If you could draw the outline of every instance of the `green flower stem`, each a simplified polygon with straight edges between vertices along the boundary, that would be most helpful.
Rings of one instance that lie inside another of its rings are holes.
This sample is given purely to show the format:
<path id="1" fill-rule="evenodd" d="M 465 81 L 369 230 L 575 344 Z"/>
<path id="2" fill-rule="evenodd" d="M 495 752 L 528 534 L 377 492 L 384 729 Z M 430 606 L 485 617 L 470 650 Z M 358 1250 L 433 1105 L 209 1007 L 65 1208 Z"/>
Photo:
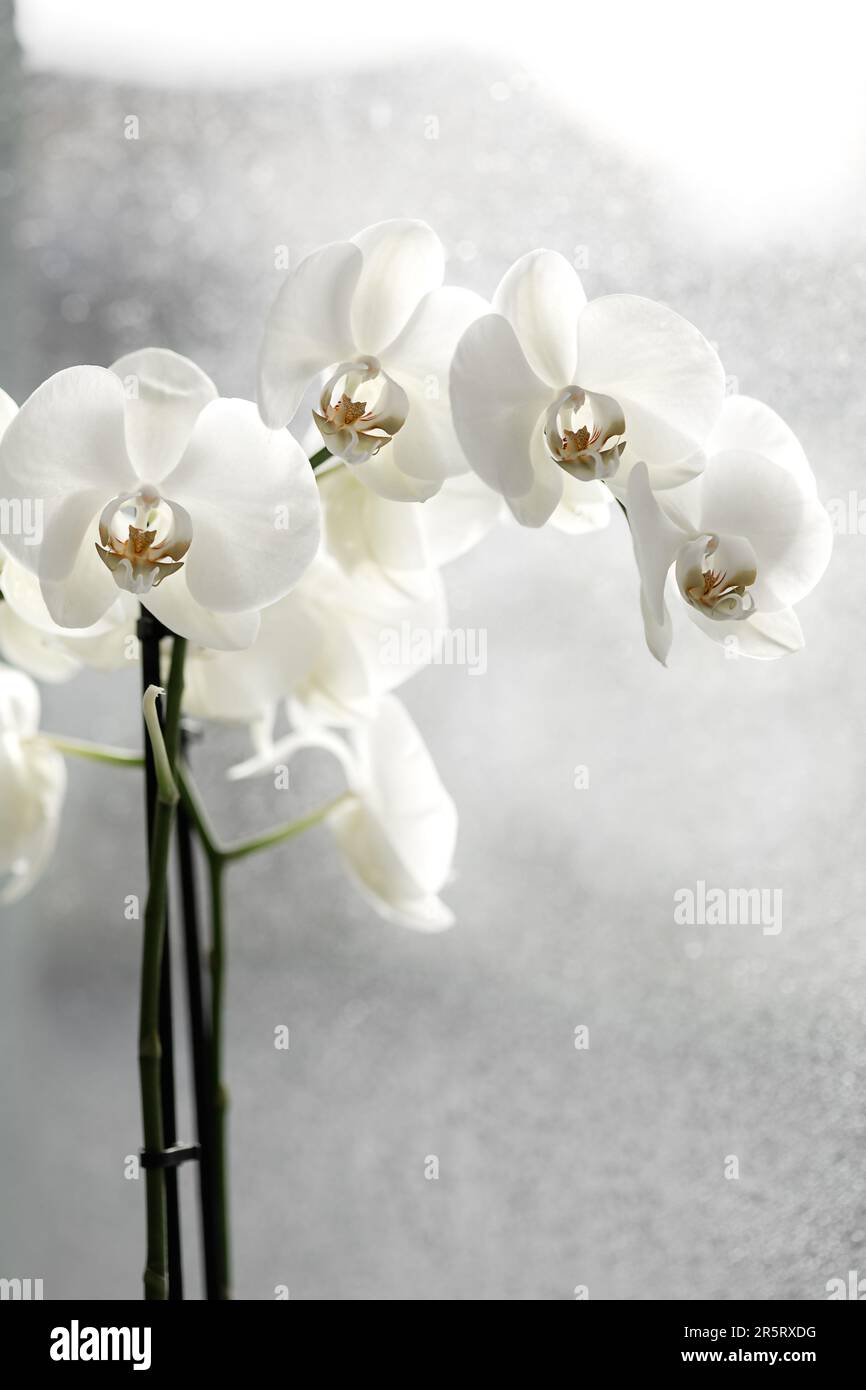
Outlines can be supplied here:
<path id="1" fill-rule="evenodd" d="M 221 845 L 211 825 L 196 786 L 187 768 L 179 762 L 175 764 L 175 776 L 181 801 L 203 847 L 209 865 L 211 918 L 210 967 L 211 987 L 212 1092 L 214 1097 L 216 1187 L 218 1204 L 218 1236 L 220 1249 L 221 1295 L 224 1300 L 230 1298 L 230 1250 L 228 1208 L 228 1126 L 229 1092 L 223 1078 L 223 1036 L 226 958 L 224 894 L 225 871 L 230 863 L 279 844 L 322 822 L 336 807 L 348 799 L 348 794 L 343 794 L 309 814 L 255 838 L 230 846 Z"/>
<path id="2" fill-rule="evenodd" d="M 144 766 L 144 759 L 142 755 L 133 751 L 43 732 L 38 737 L 63 755 L 76 757 L 104 764 L 128 768 L 140 768 Z"/>
<path id="3" fill-rule="evenodd" d="M 221 845 L 212 828 L 195 784 L 186 768 L 180 766 L 175 770 L 180 797 L 202 843 L 209 861 L 219 860 L 225 863 L 236 861 L 284 842 L 322 822 L 331 812 L 351 798 L 351 793 L 344 793 L 306 815 L 253 838 L 231 845 Z"/>
<path id="4" fill-rule="evenodd" d="M 201 842 L 206 855 L 209 861 L 223 857 L 223 852 L 211 827 L 197 788 L 187 768 L 179 762 L 176 768 L 176 778 L 181 801 Z"/>
<path id="5" fill-rule="evenodd" d="M 351 800 L 351 793 L 344 793 L 305 816 L 297 819 L 262 835 L 226 848 L 222 852 L 224 860 L 229 862 L 239 860 L 288 840 L 325 820 L 339 805 Z"/>
<path id="6" fill-rule="evenodd" d="M 175 806 L 178 798 L 156 713 L 157 687 L 150 686 L 144 698 L 145 718 L 158 773 L 158 787 L 150 864 L 150 875 L 143 934 L 139 1027 L 139 1067 L 144 1145 L 146 1152 L 160 1152 L 164 1146 L 160 1085 L 161 1049 L 159 1030 L 160 979 L 166 917 L 167 873 Z M 149 1168 L 145 1170 L 147 1250 L 144 1277 L 144 1294 L 147 1301 L 165 1301 L 168 1296 L 168 1276 L 165 1173 L 163 1169 Z"/>
<path id="7" fill-rule="evenodd" d="M 326 447 L 323 447 L 312 456 L 309 461 L 314 472 L 332 457 L 330 450 Z"/>
<path id="8" fill-rule="evenodd" d="M 186 639 L 175 635 L 172 640 L 172 654 L 166 698 L 165 733 L 165 741 L 169 759 L 173 768 L 178 761 L 180 742 L 181 707 L 184 684 L 184 672 L 187 643 Z"/>
<path id="9" fill-rule="evenodd" d="M 181 802 L 204 850 L 208 864 L 210 885 L 211 931 L 209 962 L 211 985 L 211 1038 L 210 1057 L 214 1134 L 214 1183 L 216 1192 L 219 1296 L 222 1301 L 230 1299 L 230 1244 L 229 1235 L 227 1127 L 229 1092 L 222 1078 L 223 1058 L 223 1026 L 225 982 L 224 880 L 226 858 L 215 837 L 197 789 L 187 769 L 177 760 L 175 772 Z"/>
<path id="10" fill-rule="evenodd" d="M 228 1184 L 228 1123 L 229 1091 L 223 1079 L 223 1033 L 225 981 L 224 876 L 226 862 L 222 855 L 209 855 L 211 918 L 210 972 L 211 976 L 211 1080 L 214 1103 L 214 1138 L 215 1182 L 217 1202 L 217 1234 L 219 1253 L 220 1299 L 228 1300 L 231 1296 Z"/>

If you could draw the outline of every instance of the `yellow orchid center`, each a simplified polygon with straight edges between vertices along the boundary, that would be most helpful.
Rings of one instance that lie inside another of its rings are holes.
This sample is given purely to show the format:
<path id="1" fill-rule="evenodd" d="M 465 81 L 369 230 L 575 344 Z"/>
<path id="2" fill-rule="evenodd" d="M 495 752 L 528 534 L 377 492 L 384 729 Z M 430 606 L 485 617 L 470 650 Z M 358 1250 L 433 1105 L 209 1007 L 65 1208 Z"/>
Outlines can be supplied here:
<path id="1" fill-rule="evenodd" d="M 192 542 L 192 526 L 188 513 L 177 504 L 162 498 L 154 486 L 144 484 L 136 494 L 124 494 L 112 499 L 103 510 L 99 522 L 99 539 L 96 548 L 101 560 L 111 572 L 118 587 L 137 595 L 145 594 L 182 568 L 183 560 Z"/>
<path id="2" fill-rule="evenodd" d="M 613 398 L 588 392 L 576 385 L 568 388 L 560 395 L 547 412 L 544 428 L 545 442 L 550 456 L 569 474 L 582 481 L 610 478 L 616 473 L 625 443 L 625 423 L 622 410 Z"/>

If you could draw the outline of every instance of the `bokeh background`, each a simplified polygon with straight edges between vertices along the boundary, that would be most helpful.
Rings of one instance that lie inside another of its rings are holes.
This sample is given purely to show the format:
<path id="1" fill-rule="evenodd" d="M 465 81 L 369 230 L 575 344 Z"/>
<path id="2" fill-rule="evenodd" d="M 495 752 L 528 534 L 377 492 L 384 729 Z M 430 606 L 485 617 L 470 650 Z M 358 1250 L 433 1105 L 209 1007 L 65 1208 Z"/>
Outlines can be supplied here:
<path id="1" fill-rule="evenodd" d="M 353 891 L 325 829 L 232 870 L 227 1063 L 232 1093 L 232 1191 L 236 1296 L 266 1300 L 284 1283 L 294 1299 L 561 1300 L 586 1284 L 592 1299 L 823 1299 L 827 1280 L 866 1266 L 866 944 L 864 937 L 863 536 L 839 534 L 829 574 L 800 610 L 808 647 L 778 664 L 734 661 L 682 621 L 667 672 L 644 649 L 628 530 L 616 516 L 607 532 L 581 538 L 503 528 L 447 572 L 453 625 L 487 629 L 488 674 L 441 666 L 421 673 L 402 691 L 462 812 L 450 933 L 431 939 L 381 923 Z M 766 399 L 788 419 L 811 455 L 825 502 L 862 496 L 866 261 L 862 89 L 850 64 L 863 45 L 834 5 L 742 7 L 653 7 L 650 26 L 636 6 L 539 5 L 480 18 L 450 2 L 415 19 L 388 3 L 292 17 L 282 5 L 48 3 L 0 4 L 0 383 L 20 401 L 51 372 L 155 343 L 193 356 L 228 394 L 252 395 L 260 324 L 279 282 L 275 246 L 294 256 L 390 215 L 427 218 L 448 246 L 450 279 L 487 293 L 515 257 L 540 244 L 583 258 L 589 294 L 631 290 L 670 302 L 716 341 L 735 388 Z M 0 1246 L 4 1276 L 43 1277 L 46 1298 L 138 1298 L 143 1242 L 143 1191 L 122 1172 L 140 1142 L 135 1057 L 139 928 L 123 919 L 123 897 L 144 890 L 141 790 L 135 774 L 75 764 L 53 871 L 1 924 Z M 138 738 L 136 671 L 43 689 L 46 727 L 127 745 Z M 222 772 L 247 746 L 242 732 L 214 730 L 193 754 L 216 823 L 228 833 L 263 828 L 293 813 L 268 781 L 228 786 Z M 676 926 L 672 894 L 700 879 L 714 886 L 782 888 L 784 928 Z M 309 754 L 298 766 L 296 804 L 311 804 L 339 784 L 329 761 Z M 199 1296 L 193 1173 L 183 1170 L 190 1295 Z M 290 1052 L 274 1051 L 275 1025 L 290 1026 Z M 725 1180 L 726 1156 L 739 1157 L 740 1179 Z M 439 1181 L 423 1176 L 429 1154 L 440 1158 Z M 574 1049 L 577 1026 L 589 1028 L 589 1050 Z"/>

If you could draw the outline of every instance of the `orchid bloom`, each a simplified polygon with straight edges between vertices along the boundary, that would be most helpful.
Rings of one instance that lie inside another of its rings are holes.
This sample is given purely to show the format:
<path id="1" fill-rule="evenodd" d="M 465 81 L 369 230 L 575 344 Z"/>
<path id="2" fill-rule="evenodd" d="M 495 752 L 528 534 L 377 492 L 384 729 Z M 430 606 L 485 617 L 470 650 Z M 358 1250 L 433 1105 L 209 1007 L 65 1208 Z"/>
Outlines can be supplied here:
<path id="1" fill-rule="evenodd" d="M 139 655 L 136 628 L 138 604 L 131 594 L 121 591 L 105 616 L 89 628 L 77 629 L 62 627 L 53 620 L 45 604 L 37 576 L 6 554 L 0 554 L 0 589 L 3 601 L 0 605 L 0 656 L 41 682 L 58 683 L 74 677 L 85 667 L 103 671 L 119 670 Z"/>
<path id="2" fill-rule="evenodd" d="M 612 483 L 637 458 L 647 463 L 654 489 L 674 486 L 701 471 L 705 441 L 721 409 L 725 376 L 716 352 L 693 326 L 667 307 L 636 295 L 616 294 L 588 302 L 575 270 L 559 253 L 539 249 L 518 260 L 505 275 L 494 294 L 493 310 L 468 325 L 452 363 L 450 396 L 456 433 L 471 467 L 504 498 L 517 520 L 527 526 L 542 526 L 556 511 L 571 480 L 594 488 L 596 501 L 600 482 Z"/>
<path id="3" fill-rule="evenodd" d="M 17 900 L 29 891 L 44 870 L 54 850 L 66 788 L 66 771 L 62 756 L 39 735 L 40 697 L 34 682 L 22 672 L 0 665 L 0 902 L 7 903 Z"/>
<path id="4" fill-rule="evenodd" d="M 448 402 L 448 368 L 457 342 L 466 327 L 487 307 L 479 296 L 462 288 L 443 286 L 445 255 L 437 235 L 423 222 L 396 219 L 371 226 L 349 241 L 326 245 L 304 258 L 286 279 L 268 316 L 260 355 L 258 399 L 262 420 L 274 430 L 292 421 L 312 383 L 322 379 L 314 418 L 325 447 L 352 467 L 355 476 L 380 496 L 398 501 L 423 501 L 437 492 L 446 476 L 466 471 L 453 429 Z"/>
<path id="5" fill-rule="evenodd" d="M 425 503 L 401 503 L 384 499 L 363 486 L 349 469 L 336 469 L 320 476 L 324 547 L 347 575 L 371 575 L 390 576 L 399 584 L 406 573 L 437 569 L 467 553 L 499 523 L 504 510 L 503 500 L 471 472 L 446 480 L 439 492 Z"/>
<path id="6" fill-rule="evenodd" d="M 37 575 L 52 620 L 63 628 L 87 629 L 105 616 L 121 591 L 131 594 L 172 631 L 206 646 L 227 649 L 247 647 L 258 632 L 260 610 L 289 592 L 314 555 L 319 539 L 318 493 L 306 456 L 291 435 L 265 430 L 251 402 L 219 398 L 209 378 L 191 361 L 163 349 L 146 349 L 119 360 L 110 370 L 88 365 L 62 370 L 37 389 L 11 420 L 0 443 L 0 496 L 33 500 L 44 516 L 41 540 L 10 533 L 1 538 L 10 555 Z"/>
<path id="7" fill-rule="evenodd" d="M 671 645 L 672 625 L 665 599 L 666 580 L 671 568 L 688 616 L 713 640 L 726 644 L 737 654 L 769 660 L 801 648 L 804 638 L 793 606 L 810 592 L 825 571 L 833 547 L 830 519 L 817 497 L 815 478 L 800 445 L 786 424 L 768 406 L 744 396 L 728 397 L 708 446 L 709 460 L 703 475 L 679 488 L 654 497 L 645 464 L 636 464 L 628 481 L 628 514 L 641 581 L 641 601 L 647 644 L 664 665 Z"/>
<path id="8" fill-rule="evenodd" d="M 406 626 L 412 631 L 441 632 L 447 627 L 448 615 L 443 583 L 435 571 L 404 576 L 399 588 L 376 570 L 348 577 L 330 557 L 320 555 L 291 595 L 264 611 L 259 634 L 250 648 L 240 653 L 193 650 L 188 662 L 184 706 L 191 715 L 220 722 L 248 724 L 257 746 L 268 746 L 279 703 L 288 699 L 325 724 L 342 727 L 371 716 L 382 695 L 398 687 L 419 669 L 415 664 L 392 664 L 382 660 L 382 634 Z"/>
<path id="9" fill-rule="evenodd" d="M 455 804 L 442 783 L 429 752 L 407 711 L 392 695 L 381 699 L 371 719 L 353 725 L 345 739 L 320 727 L 315 721 L 304 720 L 297 731 L 248 763 L 232 770 L 234 778 L 270 769 L 275 761 L 289 759 L 303 749 L 320 747 L 335 755 L 345 771 L 349 791 L 328 814 L 327 821 L 360 892 L 384 919 L 424 931 L 440 931 L 454 924 L 453 912 L 437 896 L 450 877 L 459 821 Z"/>
<path id="10" fill-rule="evenodd" d="M 0 549 L 0 654 L 7 662 L 39 680 L 54 683 L 71 679 L 86 664 L 102 670 L 118 669 L 138 646 L 134 635 L 137 606 L 130 595 L 121 593 L 104 618 L 91 628 L 79 631 L 60 627 L 51 617 L 45 604 L 37 576 Z M 0 389 L 0 438 L 17 412 L 17 404 Z"/>

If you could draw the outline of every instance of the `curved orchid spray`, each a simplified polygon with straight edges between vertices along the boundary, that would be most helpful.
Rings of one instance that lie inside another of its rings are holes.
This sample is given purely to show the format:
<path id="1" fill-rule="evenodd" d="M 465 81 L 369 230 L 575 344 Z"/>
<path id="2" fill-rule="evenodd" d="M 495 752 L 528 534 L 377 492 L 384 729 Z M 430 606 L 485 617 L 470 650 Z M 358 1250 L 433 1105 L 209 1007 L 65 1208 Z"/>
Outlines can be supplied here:
<path id="1" fill-rule="evenodd" d="M 61 826 L 66 754 L 136 769 L 141 754 L 40 732 L 38 682 L 70 681 L 79 672 L 143 664 L 155 795 L 142 978 L 142 1098 L 149 1148 L 162 1143 L 156 1048 L 168 846 L 174 816 L 207 860 L 211 891 L 211 1012 L 199 1039 L 205 1061 L 198 1116 L 213 1141 L 200 1152 L 214 1195 L 201 1209 L 211 1231 L 212 1297 L 229 1297 L 228 1146 L 222 1039 L 227 950 L 223 882 L 227 866 L 315 829 L 327 832 L 364 901 L 387 922 L 435 932 L 454 923 L 450 894 L 458 812 L 398 692 L 420 667 L 417 658 L 385 659 L 386 637 L 398 629 L 426 633 L 428 660 L 448 627 L 447 585 L 441 571 L 500 526 L 555 527 L 577 538 L 626 513 L 636 562 L 635 611 L 652 655 L 668 662 L 679 608 L 713 643 L 762 660 L 780 657 L 804 645 L 795 606 L 815 587 L 829 560 L 832 537 L 810 465 L 792 431 L 770 408 L 746 397 L 726 397 L 723 365 L 709 341 L 671 308 L 631 294 L 589 300 L 573 267 L 554 250 L 531 251 L 507 270 L 490 300 L 445 283 L 445 248 L 425 223 L 388 221 L 309 253 L 285 278 L 263 329 L 256 402 L 221 399 L 209 377 L 192 361 L 164 348 L 143 348 L 106 367 L 71 367 L 46 380 L 20 407 L 0 393 L 0 491 L 9 517 L 34 523 L 4 526 L 0 562 L 0 751 L 4 760 L 0 853 L 4 899 L 19 897 L 46 871 Z M 224 844 L 214 832 L 184 755 L 182 732 L 190 721 L 248 729 L 251 753 L 230 771 L 231 781 L 272 772 L 301 753 L 337 761 L 344 785 L 338 796 L 244 842 Z M 148 1174 L 147 1297 L 171 1297 L 165 1177 L 158 1167 Z M 158 721 L 154 676 L 166 684 L 164 720 Z"/>

